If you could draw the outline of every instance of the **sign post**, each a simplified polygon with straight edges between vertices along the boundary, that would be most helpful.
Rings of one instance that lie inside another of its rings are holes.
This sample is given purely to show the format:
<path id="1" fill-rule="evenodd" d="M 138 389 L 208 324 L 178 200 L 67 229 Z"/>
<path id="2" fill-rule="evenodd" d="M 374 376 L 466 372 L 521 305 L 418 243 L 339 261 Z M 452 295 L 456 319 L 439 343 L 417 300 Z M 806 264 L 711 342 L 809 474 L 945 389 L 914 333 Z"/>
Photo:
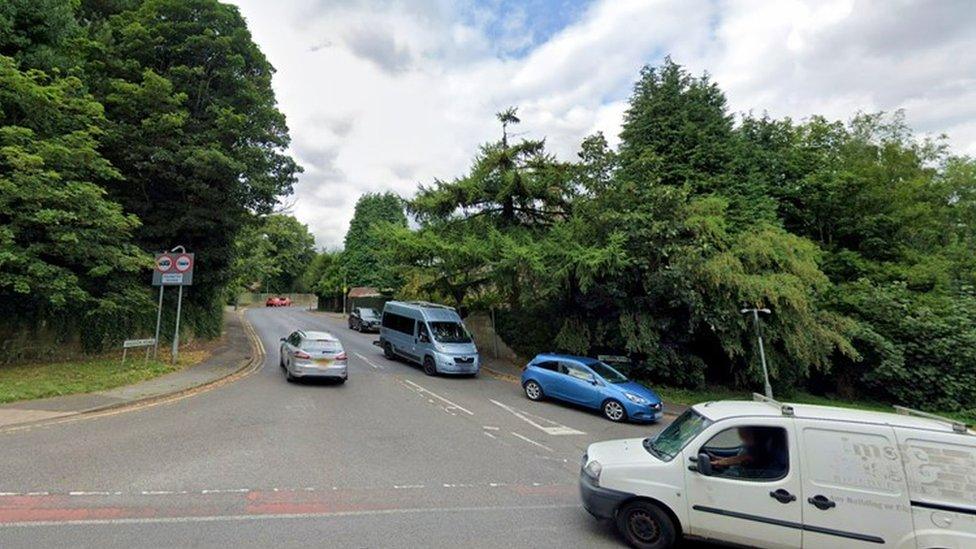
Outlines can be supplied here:
<path id="1" fill-rule="evenodd" d="M 179 331 L 182 303 L 183 286 L 192 285 L 194 262 L 194 254 L 186 252 L 184 246 L 176 246 L 170 252 L 156 253 L 156 264 L 153 274 L 152 285 L 160 287 L 160 295 L 157 315 L 156 340 L 155 344 L 157 353 L 161 319 L 161 313 L 163 297 L 164 286 L 178 286 L 177 314 L 175 324 L 175 330 L 172 345 L 172 363 L 176 363 L 178 357 Z"/>

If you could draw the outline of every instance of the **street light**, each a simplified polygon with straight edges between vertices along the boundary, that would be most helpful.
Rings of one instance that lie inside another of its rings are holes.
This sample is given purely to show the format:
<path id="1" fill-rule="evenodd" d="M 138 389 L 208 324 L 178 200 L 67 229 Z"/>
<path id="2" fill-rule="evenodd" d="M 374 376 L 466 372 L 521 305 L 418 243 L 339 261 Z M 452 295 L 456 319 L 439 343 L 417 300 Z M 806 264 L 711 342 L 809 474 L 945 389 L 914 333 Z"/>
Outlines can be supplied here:
<path id="1" fill-rule="evenodd" d="M 744 308 L 740 310 L 740 314 L 752 314 L 754 319 L 754 323 L 757 335 L 759 346 L 762 368 L 764 379 L 766 397 L 772 399 L 773 395 L 766 362 L 765 358 L 763 340 L 760 326 L 759 313 L 772 314 L 768 308 Z"/>

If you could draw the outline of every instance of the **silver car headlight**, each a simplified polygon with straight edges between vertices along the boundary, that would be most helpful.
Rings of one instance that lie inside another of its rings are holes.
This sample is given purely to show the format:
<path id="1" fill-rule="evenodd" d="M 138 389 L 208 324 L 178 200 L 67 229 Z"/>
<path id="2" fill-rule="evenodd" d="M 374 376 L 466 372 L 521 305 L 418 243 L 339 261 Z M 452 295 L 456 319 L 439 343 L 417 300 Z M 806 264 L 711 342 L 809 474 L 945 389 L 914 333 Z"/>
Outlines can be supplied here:
<path id="1" fill-rule="evenodd" d="M 650 401 L 644 398 L 634 394 L 630 393 L 624 393 L 626 398 L 632 402 L 639 405 L 649 405 Z"/>

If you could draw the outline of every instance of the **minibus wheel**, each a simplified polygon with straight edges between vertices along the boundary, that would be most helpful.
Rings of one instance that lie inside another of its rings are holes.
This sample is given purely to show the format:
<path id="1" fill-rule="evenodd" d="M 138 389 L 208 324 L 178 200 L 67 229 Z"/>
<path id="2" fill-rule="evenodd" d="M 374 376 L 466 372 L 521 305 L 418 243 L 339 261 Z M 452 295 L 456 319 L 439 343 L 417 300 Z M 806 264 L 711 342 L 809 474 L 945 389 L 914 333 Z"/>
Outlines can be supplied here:
<path id="1" fill-rule="evenodd" d="M 665 549 L 670 548 L 674 545 L 676 538 L 676 528 L 673 521 L 668 514 L 657 505 L 646 501 L 635 501 L 625 505 L 617 514 L 616 525 L 619 533 L 630 546 L 640 549 Z"/>
<path id="2" fill-rule="evenodd" d="M 425 374 L 429 376 L 433 376 L 437 374 L 436 367 L 434 360 L 429 356 L 425 356 L 423 364 L 423 370 Z"/>
<path id="3" fill-rule="evenodd" d="M 383 348 L 385 358 L 389 360 L 395 360 L 395 355 L 393 351 L 392 344 L 386 341 Z"/>

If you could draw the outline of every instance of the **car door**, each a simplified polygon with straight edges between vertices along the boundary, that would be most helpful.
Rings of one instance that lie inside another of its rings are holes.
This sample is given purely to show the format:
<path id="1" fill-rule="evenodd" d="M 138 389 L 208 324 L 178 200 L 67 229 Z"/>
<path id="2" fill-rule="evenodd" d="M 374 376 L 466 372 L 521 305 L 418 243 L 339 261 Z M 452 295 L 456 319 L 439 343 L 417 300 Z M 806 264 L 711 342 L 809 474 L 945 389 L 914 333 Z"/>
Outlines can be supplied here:
<path id="1" fill-rule="evenodd" d="M 299 347 L 301 339 L 301 335 L 297 332 L 293 332 L 286 340 L 283 346 L 285 358 L 285 364 L 287 368 L 291 369 L 293 365 L 294 354 Z"/>
<path id="2" fill-rule="evenodd" d="M 800 502 L 801 476 L 793 418 L 787 417 L 739 418 L 718 422 L 707 429 L 683 450 L 683 458 L 689 466 L 685 472 L 690 534 L 737 544 L 770 548 L 800 548 L 802 543 L 802 516 L 804 509 Z M 709 453 L 715 459 L 724 458 L 742 461 L 737 465 L 717 466 L 707 475 L 695 469 L 701 453 Z"/>
<path id="3" fill-rule="evenodd" d="M 915 547 L 909 494 L 906 479 L 894 429 L 889 426 L 868 424 L 796 419 L 797 431 L 804 449 L 802 456 L 803 469 L 802 500 L 804 524 L 803 546 L 813 548 L 862 548 L 883 546 L 892 547 Z"/>
<path id="4" fill-rule="evenodd" d="M 577 404 L 593 407 L 598 404 L 593 404 L 599 399 L 599 394 L 593 372 L 580 363 L 569 361 L 561 361 L 561 368 L 565 378 L 562 385 L 564 397 L 567 400 Z"/>

